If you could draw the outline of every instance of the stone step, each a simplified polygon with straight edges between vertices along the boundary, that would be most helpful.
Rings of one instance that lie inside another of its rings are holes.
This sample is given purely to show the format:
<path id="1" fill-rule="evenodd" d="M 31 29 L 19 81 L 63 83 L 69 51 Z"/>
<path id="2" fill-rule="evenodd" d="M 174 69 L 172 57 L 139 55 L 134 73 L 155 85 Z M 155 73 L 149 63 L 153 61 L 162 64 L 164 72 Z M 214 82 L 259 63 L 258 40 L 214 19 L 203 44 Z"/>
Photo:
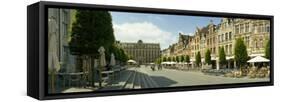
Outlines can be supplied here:
<path id="1" fill-rule="evenodd" d="M 120 79 L 115 81 L 115 86 L 113 83 L 112 87 L 117 86 L 117 89 L 132 89 L 149 88 L 153 88 L 158 87 L 158 84 L 148 75 L 146 71 L 140 68 L 132 68 L 125 70 L 120 73 L 121 75 L 120 74 Z"/>
<path id="2" fill-rule="evenodd" d="M 147 73 L 143 68 L 142 71 L 145 77 L 146 81 L 147 85 L 148 83 L 148 88 L 154 88 L 159 86 Z"/>
<path id="3" fill-rule="evenodd" d="M 123 81 L 119 82 L 119 85 L 123 87 L 120 87 L 120 89 L 123 89 L 126 84 L 130 78 L 133 73 L 132 70 L 125 70 L 129 72 L 127 73 L 121 73 L 124 75 L 128 75 L 125 77 L 124 78 L 125 81 Z M 122 76 L 121 75 L 121 77 L 122 77 Z"/>
<path id="4" fill-rule="evenodd" d="M 134 83 L 137 71 L 134 69 L 135 70 L 131 70 L 133 71 L 129 78 L 126 82 L 123 88 L 124 89 L 133 89 L 134 87 Z"/>
<path id="5" fill-rule="evenodd" d="M 147 80 L 146 76 L 147 78 L 146 74 L 142 73 L 141 74 L 140 78 L 141 82 L 140 80 L 141 84 L 141 87 L 144 88 L 149 88 L 149 83 L 148 85 Z"/>
<path id="6" fill-rule="evenodd" d="M 128 80 L 132 74 L 132 71 L 130 70 L 125 70 L 121 71 L 120 73 L 117 73 L 121 75 L 115 80 L 107 85 L 105 85 L 107 86 L 99 90 L 112 90 L 123 89 L 123 87 Z"/>
<path id="7" fill-rule="evenodd" d="M 136 74 L 133 87 L 135 89 L 140 89 L 141 88 L 141 84 L 140 79 L 141 75 L 139 71 L 139 68 L 136 69 Z"/>

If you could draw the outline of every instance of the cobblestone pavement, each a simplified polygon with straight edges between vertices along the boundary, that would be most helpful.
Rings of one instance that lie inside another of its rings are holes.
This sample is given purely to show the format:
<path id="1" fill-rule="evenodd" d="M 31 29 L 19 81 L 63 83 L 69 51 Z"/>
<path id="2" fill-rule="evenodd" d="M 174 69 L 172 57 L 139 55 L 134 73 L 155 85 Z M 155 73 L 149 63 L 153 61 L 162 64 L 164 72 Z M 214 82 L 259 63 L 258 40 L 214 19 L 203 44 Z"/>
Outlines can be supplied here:
<path id="1" fill-rule="evenodd" d="M 233 78 L 220 76 L 216 76 L 206 75 L 199 71 L 183 71 L 171 69 L 165 69 L 152 71 L 150 67 L 141 66 L 140 68 L 127 68 L 129 69 L 123 71 L 119 74 L 109 83 L 102 88 L 100 89 L 94 89 L 97 91 L 113 90 L 132 89 L 152 88 L 163 87 L 187 86 L 204 85 L 226 84 L 238 83 L 257 82 L 263 82 L 271 80 L 268 78 L 246 78 L 248 77 L 240 78 Z M 77 88 L 71 88 L 64 91 L 63 90 L 64 93 L 73 92 L 81 92 L 94 91 L 93 89 Z"/>
<path id="2" fill-rule="evenodd" d="M 183 71 L 170 69 L 166 69 L 153 71 L 149 68 L 147 67 L 142 67 L 140 71 L 147 73 L 159 86 L 160 87 L 180 86 L 186 86 L 201 85 L 220 84 L 240 83 L 255 82 L 262 82 L 271 80 L 268 78 L 250 78 L 246 77 L 242 78 L 233 78 L 220 76 L 216 76 L 206 75 L 201 72 L 197 71 Z"/>

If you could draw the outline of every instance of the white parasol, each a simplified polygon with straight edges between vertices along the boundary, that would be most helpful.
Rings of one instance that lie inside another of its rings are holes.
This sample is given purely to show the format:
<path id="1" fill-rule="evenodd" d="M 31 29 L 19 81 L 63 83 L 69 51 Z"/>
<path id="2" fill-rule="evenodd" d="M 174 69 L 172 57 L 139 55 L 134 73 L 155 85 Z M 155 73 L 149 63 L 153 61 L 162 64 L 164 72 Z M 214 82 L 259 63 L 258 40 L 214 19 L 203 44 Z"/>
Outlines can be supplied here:
<path id="1" fill-rule="evenodd" d="M 116 65 L 115 58 L 114 54 L 112 52 L 111 56 L 110 65 L 112 66 Z"/>
<path id="2" fill-rule="evenodd" d="M 100 66 L 102 67 L 106 66 L 106 65 L 105 52 L 104 54 L 105 50 L 103 46 L 101 46 L 98 50 L 98 51 L 100 55 Z"/>
<path id="3" fill-rule="evenodd" d="M 48 34 L 49 32 L 48 36 L 49 40 L 48 44 L 49 42 L 48 51 L 48 68 L 50 71 L 54 71 L 58 72 L 60 68 L 60 64 L 59 62 L 57 52 L 58 54 L 58 46 L 57 48 L 58 43 L 56 35 L 56 30 L 58 27 L 56 21 L 52 19 L 49 19 L 49 29 L 50 27 Z"/>
<path id="4" fill-rule="evenodd" d="M 133 60 L 129 60 L 126 62 L 131 63 L 135 63 L 137 62 Z"/>
<path id="5" fill-rule="evenodd" d="M 248 61 L 246 61 L 250 63 L 263 62 L 267 62 L 271 61 L 265 58 L 260 56 L 256 56 L 256 57 L 251 59 Z"/>

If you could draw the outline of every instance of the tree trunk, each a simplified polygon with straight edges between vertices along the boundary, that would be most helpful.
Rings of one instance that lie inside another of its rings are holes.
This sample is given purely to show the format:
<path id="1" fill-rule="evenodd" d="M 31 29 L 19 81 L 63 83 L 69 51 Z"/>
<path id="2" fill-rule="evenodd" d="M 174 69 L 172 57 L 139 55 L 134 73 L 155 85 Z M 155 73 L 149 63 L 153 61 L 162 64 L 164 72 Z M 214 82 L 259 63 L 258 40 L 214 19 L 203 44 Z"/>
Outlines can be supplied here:
<path id="1" fill-rule="evenodd" d="M 95 83 L 94 72 L 95 74 L 94 67 L 94 57 L 92 54 L 90 57 L 90 66 L 89 75 L 92 88 L 93 87 L 95 87 Z"/>

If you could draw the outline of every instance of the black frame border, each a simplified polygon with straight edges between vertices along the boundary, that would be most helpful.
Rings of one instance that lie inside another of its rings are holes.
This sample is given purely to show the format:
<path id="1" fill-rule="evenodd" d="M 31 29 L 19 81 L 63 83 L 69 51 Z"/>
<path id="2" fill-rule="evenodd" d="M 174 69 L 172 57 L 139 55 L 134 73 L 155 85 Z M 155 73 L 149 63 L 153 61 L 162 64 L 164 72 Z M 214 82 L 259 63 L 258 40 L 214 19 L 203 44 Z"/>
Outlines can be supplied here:
<path id="1" fill-rule="evenodd" d="M 169 9 L 148 8 L 136 7 L 119 6 L 107 5 L 99 5 L 91 4 L 73 3 L 53 2 L 45 1 L 40 1 L 39 4 L 39 44 L 39 56 L 38 54 L 39 60 L 39 99 L 45 100 L 48 99 L 76 98 L 89 97 L 103 96 L 124 95 L 138 94 L 151 93 L 172 92 L 181 91 L 204 90 L 213 89 L 237 88 L 245 87 L 264 86 L 272 86 L 274 83 L 274 46 L 273 42 L 274 38 L 274 21 L 274 17 L 271 15 L 266 15 L 246 14 L 234 13 L 216 12 L 196 11 Z M 270 74 L 270 82 L 262 82 L 240 83 L 229 84 L 207 85 L 190 86 L 180 87 L 168 87 L 162 88 L 144 89 L 122 90 L 115 91 L 93 92 L 82 92 L 74 93 L 52 94 L 48 94 L 47 84 L 48 73 L 47 75 L 48 68 L 45 68 L 48 66 L 47 61 L 48 55 L 47 51 L 48 47 L 48 33 L 47 35 L 48 27 L 48 21 L 47 17 L 48 13 L 48 8 L 58 8 L 81 9 L 88 9 L 118 11 L 131 12 L 150 13 L 165 14 L 180 15 L 197 16 L 220 17 L 246 18 L 255 19 L 259 19 L 270 20 L 270 51 L 271 56 L 270 61 L 271 61 L 270 68 L 271 73 Z"/>

